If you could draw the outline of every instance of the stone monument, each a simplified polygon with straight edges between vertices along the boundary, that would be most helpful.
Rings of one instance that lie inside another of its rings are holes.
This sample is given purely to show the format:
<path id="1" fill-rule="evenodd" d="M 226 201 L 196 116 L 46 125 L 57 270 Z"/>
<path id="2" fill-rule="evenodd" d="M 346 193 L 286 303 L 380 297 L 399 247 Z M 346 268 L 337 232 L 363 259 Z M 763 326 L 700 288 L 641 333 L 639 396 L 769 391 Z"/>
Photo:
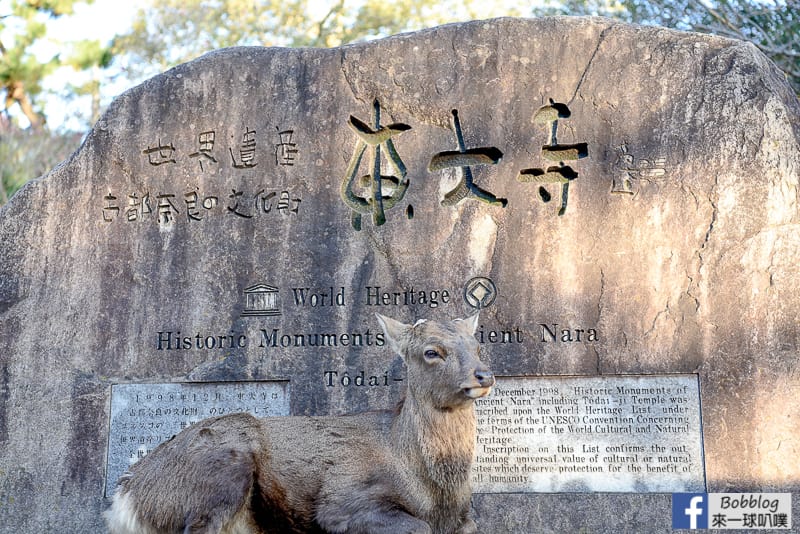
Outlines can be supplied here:
<path id="1" fill-rule="evenodd" d="M 800 329 L 800 215 L 798 208 L 800 105 L 780 72 L 752 44 L 592 18 L 488 19 L 334 49 L 237 48 L 215 51 L 154 78 L 118 97 L 74 155 L 51 173 L 25 187 L 0 212 L 0 532 L 104 532 L 101 514 L 123 469 L 192 421 L 234 410 L 263 416 L 341 414 L 393 406 L 403 397 L 405 369 L 386 346 L 374 312 L 404 320 L 462 317 L 480 311 L 478 339 L 499 383 L 493 395 L 479 402 L 473 506 L 476 522 L 485 532 L 671 531 L 670 493 L 690 491 L 800 491 Z"/>

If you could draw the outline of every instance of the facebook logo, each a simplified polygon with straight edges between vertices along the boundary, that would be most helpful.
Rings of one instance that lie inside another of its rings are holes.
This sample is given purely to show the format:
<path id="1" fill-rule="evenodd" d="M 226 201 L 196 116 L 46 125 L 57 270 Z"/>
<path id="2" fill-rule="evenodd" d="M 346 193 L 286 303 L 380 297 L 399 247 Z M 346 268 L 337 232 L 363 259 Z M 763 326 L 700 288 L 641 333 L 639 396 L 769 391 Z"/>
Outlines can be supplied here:
<path id="1" fill-rule="evenodd" d="M 673 529 L 708 529 L 708 494 L 702 493 L 676 493 L 672 495 L 672 525 Z"/>

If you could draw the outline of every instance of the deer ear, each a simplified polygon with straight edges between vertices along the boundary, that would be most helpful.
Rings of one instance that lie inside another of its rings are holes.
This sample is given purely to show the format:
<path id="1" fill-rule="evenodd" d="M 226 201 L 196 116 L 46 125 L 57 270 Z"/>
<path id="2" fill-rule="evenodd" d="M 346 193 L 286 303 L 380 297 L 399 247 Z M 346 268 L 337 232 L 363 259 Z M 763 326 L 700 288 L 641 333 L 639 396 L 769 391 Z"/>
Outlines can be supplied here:
<path id="1" fill-rule="evenodd" d="M 385 334 L 390 347 L 394 351 L 398 354 L 402 355 L 400 339 L 412 328 L 411 326 L 377 313 L 376 316 Z"/>
<path id="2" fill-rule="evenodd" d="M 478 311 L 473 315 L 463 319 L 457 319 L 457 321 L 462 322 L 472 335 L 474 335 L 478 328 L 479 318 L 480 312 Z"/>

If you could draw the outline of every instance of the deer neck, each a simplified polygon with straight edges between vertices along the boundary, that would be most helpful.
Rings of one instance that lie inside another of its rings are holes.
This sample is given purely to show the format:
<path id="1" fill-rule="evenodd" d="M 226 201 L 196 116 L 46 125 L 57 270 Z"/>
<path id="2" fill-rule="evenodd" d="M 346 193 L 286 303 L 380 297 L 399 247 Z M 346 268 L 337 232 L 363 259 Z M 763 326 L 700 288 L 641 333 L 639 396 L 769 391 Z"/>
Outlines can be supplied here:
<path id="1" fill-rule="evenodd" d="M 423 471 L 423 475 L 440 488 L 453 488 L 469 482 L 474 452 L 476 427 L 473 403 L 451 410 L 439 410 L 417 401 L 413 395 L 408 395 L 392 427 L 393 445 L 400 456 L 408 459 L 413 469 Z"/>

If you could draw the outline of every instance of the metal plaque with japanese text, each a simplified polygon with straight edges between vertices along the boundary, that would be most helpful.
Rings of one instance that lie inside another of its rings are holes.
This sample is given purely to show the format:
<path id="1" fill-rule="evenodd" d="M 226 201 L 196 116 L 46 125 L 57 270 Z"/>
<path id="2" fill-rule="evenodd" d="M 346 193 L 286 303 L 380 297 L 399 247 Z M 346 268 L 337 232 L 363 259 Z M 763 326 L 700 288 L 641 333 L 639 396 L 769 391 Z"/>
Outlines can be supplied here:
<path id="1" fill-rule="evenodd" d="M 106 495 L 111 495 L 118 479 L 130 466 L 159 445 L 193 423 L 206 418 L 237 412 L 247 412 L 259 417 L 289 415 L 290 390 L 288 381 L 265 381 L 259 382 L 210 383 L 117 384 L 112 386 L 106 485 Z"/>

